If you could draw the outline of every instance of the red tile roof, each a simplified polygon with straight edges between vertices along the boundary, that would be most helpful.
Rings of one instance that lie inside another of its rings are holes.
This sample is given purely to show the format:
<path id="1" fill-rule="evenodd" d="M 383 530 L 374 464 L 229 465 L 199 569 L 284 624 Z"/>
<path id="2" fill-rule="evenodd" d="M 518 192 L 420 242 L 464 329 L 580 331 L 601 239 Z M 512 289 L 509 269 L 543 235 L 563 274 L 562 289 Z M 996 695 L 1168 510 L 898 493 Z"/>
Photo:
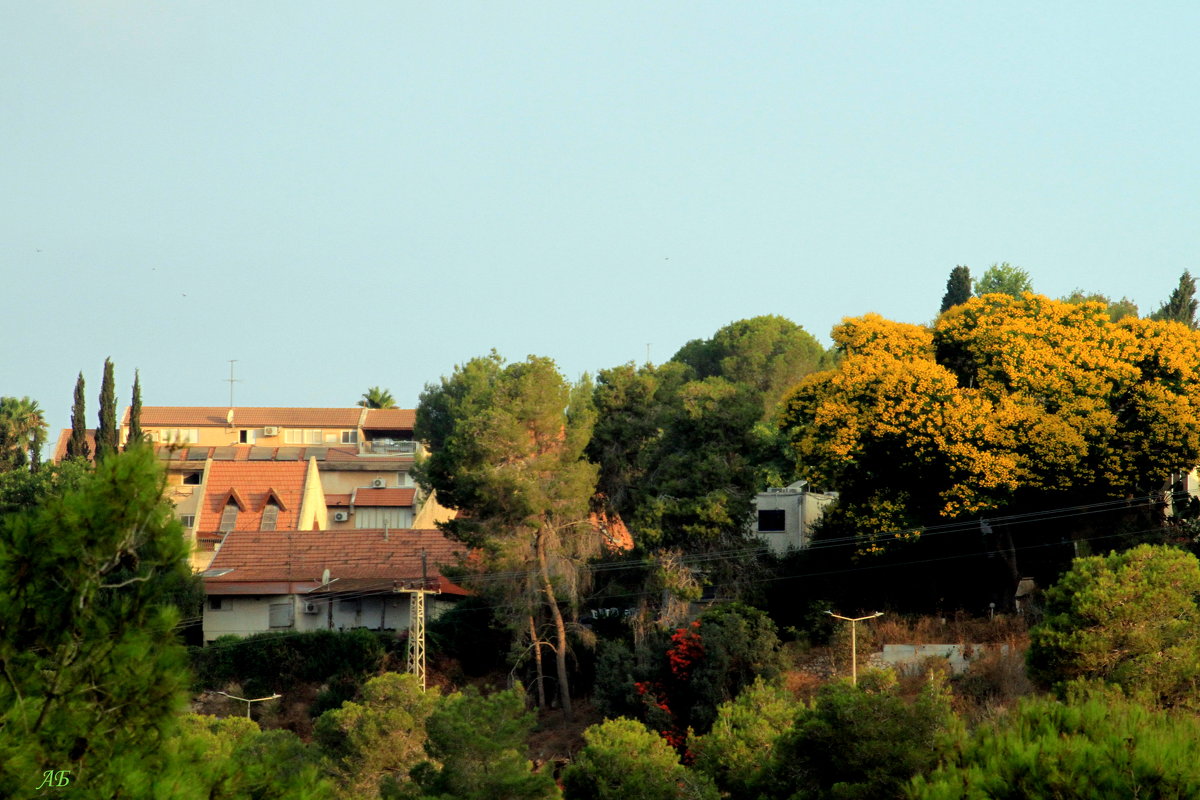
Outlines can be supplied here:
<path id="1" fill-rule="evenodd" d="M 234 407 L 233 427 L 259 427 L 267 425 L 286 427 L 334 428 L 356 429 L 364 409 L 358 408 Z M 167 427 L 190 427 L 227 426 L 228 406 L 212 407 L 175 407 L 143 406 L 141 413 L 141 424 L 143 428 Z M 129 409 L 125 409 L 122 425 L 129 425 Z"/>
<path id="2" fill-rule="evenodd" d="M 383 530 L 362 529 L 342 531 L 235 531 L 228 534 L 220 546 L 204 580 L 208 594 L 265 594 L 264 585 L 293 587 L 277 593 L 314 590 L 320 591 L 320 581 L 327 568 L 331 579 L 328 591 L 387 591 L 394 587 L 421 586 L 423 573 L 422 552 L 426 558 L 425 569 L 430 587 L 444 593 L 467 594 L 439 573 L 439 565 L 452 565 L 463 547 L 436 530 Z"/>
<path id="3" fill-rule="evenodd" d="M 411 430 L 415 423 L 415 410 L 409 409 L 368 409 L 362 428 L 373 430 Z"/>
<path id="4" fill-rule="evenodd" d="M 270 492 L 274 492 L 283 504 L 279 512 L 276 527 L 280 530 L 297 527 L 308 464 L 300 462 L 222 462 L 214 461 L 207 477 L 205 497 L 202 502 L 203 514 L 200 521 L 204 531 L 217 530 L 224 508 L 232 489 L 247 507 L 238 513 L 234 528 L 238 531 L 257 531 L 261 524 L 261 516 Z"/>
<path id="5" fill-rule="evenodd" d="M 61 429 L 60 435 L 56 444 L 52 459 L 53 463 L 59 463 L 66 458 L 66 453 L 67 443 L 71 435 L 71 429 Z M 86 429 L 85 436 L 89 449 L 89 458 L 93 460 L 96 452 L 95 433 L 94 429 Z"/>
<path id="6" fill-rule="evenodd" d="M 416 489 L 410 488 L 384 488 L 380 489 L 366 488 L 361 488 L 356 491 L 354 498 L 354 505 L 361 507 L 411 507 L 414 503 Z"/>

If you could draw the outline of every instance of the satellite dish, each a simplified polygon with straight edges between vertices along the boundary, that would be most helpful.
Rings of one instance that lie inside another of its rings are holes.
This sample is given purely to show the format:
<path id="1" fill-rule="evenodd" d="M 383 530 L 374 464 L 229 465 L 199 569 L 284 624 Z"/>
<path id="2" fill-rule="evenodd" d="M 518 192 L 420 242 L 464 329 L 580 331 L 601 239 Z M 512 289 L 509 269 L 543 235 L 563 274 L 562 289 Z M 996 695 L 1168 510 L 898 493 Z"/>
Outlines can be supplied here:
<path id="1" fill-rule="evenodd" d="M 322 575 L 322 585 L 328 585 L 330 581 L 330 570 L 327 568 L 325 568 Z"/>
<path id="2" fill-rule="evenodd" d="M 229 425 L 233 425 L 234 413 L 234 409 L 230 408 L 227 414 L 226 418 Z"/>

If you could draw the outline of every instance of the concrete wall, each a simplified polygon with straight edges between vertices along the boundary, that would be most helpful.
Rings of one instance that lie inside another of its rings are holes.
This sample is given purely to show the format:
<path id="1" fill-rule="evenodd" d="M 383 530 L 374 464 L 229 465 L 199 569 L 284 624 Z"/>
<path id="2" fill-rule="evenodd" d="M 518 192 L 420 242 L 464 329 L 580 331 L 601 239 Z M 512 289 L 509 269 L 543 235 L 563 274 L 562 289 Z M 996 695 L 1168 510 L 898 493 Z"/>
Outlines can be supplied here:
<path id="1" fill-rule="evenodd" d="M 992 645 L 958 644 L 925 644 L 913 645 L 894 644 L 884 645 L 882 653 L 874 653 L 871 657 L 873 663 L 892 668 L 899 672 L 913 673 L 921 669 L 926 660 L 932 658 L 944 658 L 949 664 L 952 674 L 957 675 L 966 671 L 970 662 L 994 648 L 1003 654 L 1007 654 L 1009 648 L 1008 644 Z"/>

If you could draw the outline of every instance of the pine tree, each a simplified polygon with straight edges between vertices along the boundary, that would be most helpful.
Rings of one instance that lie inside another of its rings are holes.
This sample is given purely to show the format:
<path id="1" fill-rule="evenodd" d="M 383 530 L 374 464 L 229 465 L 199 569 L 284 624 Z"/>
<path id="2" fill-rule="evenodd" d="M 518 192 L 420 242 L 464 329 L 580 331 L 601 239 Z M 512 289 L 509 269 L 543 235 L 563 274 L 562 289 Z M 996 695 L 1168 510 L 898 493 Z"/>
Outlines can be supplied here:
<path id="1" fill-rule="evenodd" d="M 941 303 L 940 314 L 955 306 L 964 303 L 972 297 L 972 285 L 968 266 L 957 265 L 951 272 L 946 285 L 946 292 Z"/>
<path id="2" fill-rule="evenodd" d="M 99 399 L 98 425 L 96 429 L 96 457 L 98 461 L 117 451 L 118 435 L 116 424 L 116 406 L 113 371 L 113 365 L 110 358 L 106 358 L 105 362 L 101 389 Z"/>
<path id="3" fill-rule="evenodd" d="M 132 396 L 130 410 L 130 432 L 124 448 L 126 451 L 132 446 L 142 442 L 144 438 L 140 423 L 141 403 L 140 375 L 135 369 L 135 379 L 132 390 Z"/>
<path id="4" fill-rule="evenodd" d="M 1196 287 L 1195 280 L 1186 270 L 1180 278 L 1178 286 L 1171 294 L 1167 301 L 1155 312 L 1151 315 L 1151 319 L 1161 321 L 1175 321 L 1183 323 L 1193 330 L 1197 329 L 1196 313 L 1198 302 L 1195 296 Z"/>
<path id="5" fill-rule="evenodd" d="M 78 458 L 87 459 L 90 455 L 90 449 L 87 441 L 85 424 L 85 398 L 84 394 L 85 386 L 84 379 L 80 371 L 75 388 L 71 419 L 71 435 L 68 441 L 66 453 L 68 458 Z"/>

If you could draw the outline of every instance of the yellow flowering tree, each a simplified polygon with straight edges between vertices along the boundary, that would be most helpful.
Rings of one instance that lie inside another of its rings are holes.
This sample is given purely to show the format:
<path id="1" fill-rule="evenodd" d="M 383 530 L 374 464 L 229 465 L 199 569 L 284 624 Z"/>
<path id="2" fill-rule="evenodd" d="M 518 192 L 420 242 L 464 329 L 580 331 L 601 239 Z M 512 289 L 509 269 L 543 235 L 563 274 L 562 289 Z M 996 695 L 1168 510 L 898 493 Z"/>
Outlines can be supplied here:
<path id="1" fill-rule="evenodd" d="M 874 315 L 845 320 L 832 334 L 841 357 L 837 369 L 810 376 L 787 395 L 781 417 L 802 475 L 817 485 L 838 489 L 842 496 L 829 524 L 862 535 L 859 551 L 879 550 L 885 537 L 991 511 L 1145 495 L 1160 488 L 1171 472 L 1194 467 L 1200 454 L 1200 335 L 1181 324 L 1128 318 L 1114 324 L 1102 303 L 1069 303 L 1026 292 L 1020 297 L 990 293 L 949 309 L 930 327 L 893 322 Z"/>

